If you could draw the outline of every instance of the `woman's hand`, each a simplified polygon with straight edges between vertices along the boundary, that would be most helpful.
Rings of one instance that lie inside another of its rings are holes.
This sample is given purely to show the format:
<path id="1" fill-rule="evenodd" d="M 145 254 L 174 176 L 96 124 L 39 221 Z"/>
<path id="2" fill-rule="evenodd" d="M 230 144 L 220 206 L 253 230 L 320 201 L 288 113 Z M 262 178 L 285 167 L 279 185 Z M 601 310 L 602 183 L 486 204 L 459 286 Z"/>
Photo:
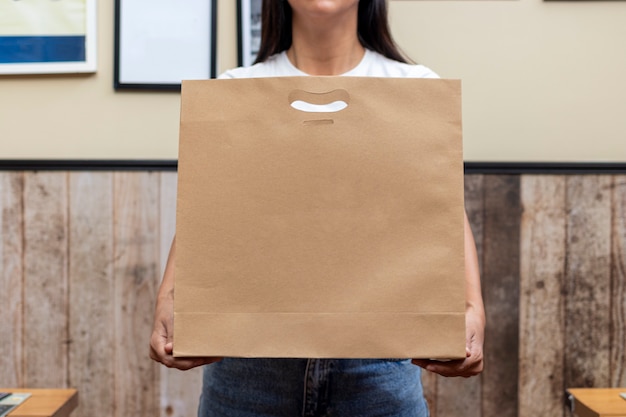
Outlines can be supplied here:
<path id="1" fill-rule="evenodd" d="M 484 366 L 483 359 L 484 325 L 484 319 L 478 314 L 473 313 L 471 309 L 466 314 L 466 358 L 461 360 L 442 361 L 423 359 L 413 359 L 413 363 L 429 371 L 443 376 L 450 377 L 458 376 L 465 377 L 469 377 L 474 376 L 482 372 Z"/>
<path id="2" fill-rule="evenodd" d="M 442 361 L 419 359 L 414 359 L 413 363 L 422 367 L 429 371 L 448 377 L 453 376 L 471 377 L 483 371 L 483 351 L 485 324 L 485 312 L 482 298 L 478 262 L 473 234 L 467 216 L 465 216 L 465 231 L 464 235 L 466 299 L 466 358 L 462 360 L 455 360 L 446 362 Z"/>
<path id="3" fill-rule="evenodd" d="M 154 360 L 168 367 L 183 370 L 187 370 L 199 366 L 212 363 L 222 359 L 213 357 L 203 358 L 174 358 L 173 353 L 173 324 L 174 302 L 174 277 L 175 239 L 171 247 L 163 279 L 158 294 L 154 317 L 154 324 L 150 342 L 150 357 Z"/>
<path id="4" fill-rule="evenodd" d="M 150 357 L 154 360 L 168 367 L 183 370 L 187 370 L 199 366 L 212 363 L 222 358 L 173 358 L 173 296 L 168 294 L 164 297 L 160 297 L 155 310 L 154 326 L 150 342 Z"/>

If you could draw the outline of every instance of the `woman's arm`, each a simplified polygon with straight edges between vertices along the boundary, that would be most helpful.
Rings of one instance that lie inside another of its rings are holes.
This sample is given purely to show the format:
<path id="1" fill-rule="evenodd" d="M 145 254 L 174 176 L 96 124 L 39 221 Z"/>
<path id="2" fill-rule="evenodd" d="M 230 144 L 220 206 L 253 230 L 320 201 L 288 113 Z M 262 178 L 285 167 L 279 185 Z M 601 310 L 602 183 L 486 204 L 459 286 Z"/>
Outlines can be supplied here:
<path id="1" fill-rule="evenodd" d="M 466 305 L 466 353 L 467 357 L 463 360 L 456 360 L 447 362 L 419 359 L 412 360 L 413 362 L 429 371 L 445 376 L 458 376 L 469 377 L 479 374 L 483 369 L 483 350 L 485 321 L 485 312 L 482 297 L 478 262 L 474 237 L 466 214 L 465 217 L 464 249 L 465 259 Z"/>

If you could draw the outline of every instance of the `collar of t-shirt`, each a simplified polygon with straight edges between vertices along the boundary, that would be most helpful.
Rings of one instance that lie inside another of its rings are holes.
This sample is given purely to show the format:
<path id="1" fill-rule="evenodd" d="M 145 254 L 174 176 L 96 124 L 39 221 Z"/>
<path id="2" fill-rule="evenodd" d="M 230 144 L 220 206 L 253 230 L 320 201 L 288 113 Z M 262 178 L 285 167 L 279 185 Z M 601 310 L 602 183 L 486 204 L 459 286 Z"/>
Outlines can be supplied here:
<path id="1" fill-rule="evenodd" d="M 370 60 L 371 62 L 373 52 L 365 48 L 365 52 L 361 60 L 357 66 L 346 72 L 339 75 L 346 76 L 355 76 L 362 75 L 367 73 L 366 69 Z M 279 60 L 283 62 L 277 63 L 287 69 L 290 74 L 287 75 L 300 76 L 305 76 L 310 75 L 302 71 L 293 65 L 287 56 L 286 51 L 282 51 L 277 58 Z"/>

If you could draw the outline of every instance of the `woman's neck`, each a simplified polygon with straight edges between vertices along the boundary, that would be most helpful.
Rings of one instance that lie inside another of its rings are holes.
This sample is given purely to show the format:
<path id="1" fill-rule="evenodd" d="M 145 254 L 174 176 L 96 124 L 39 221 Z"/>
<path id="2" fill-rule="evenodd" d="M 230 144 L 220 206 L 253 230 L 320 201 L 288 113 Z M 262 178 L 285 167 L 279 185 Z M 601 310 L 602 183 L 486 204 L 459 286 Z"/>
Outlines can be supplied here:
<path id="1" fill-rule="evenodd" d="M 287 53 L 288 58 L 295 67 L 310 75 L 340 75 L 356 67 L 362 59 L 365 52 L 357 37 L 357 17 L 349 15 L 338 18 L 343 21 L 304 21 L 293 16 L 292 44 Z"/>

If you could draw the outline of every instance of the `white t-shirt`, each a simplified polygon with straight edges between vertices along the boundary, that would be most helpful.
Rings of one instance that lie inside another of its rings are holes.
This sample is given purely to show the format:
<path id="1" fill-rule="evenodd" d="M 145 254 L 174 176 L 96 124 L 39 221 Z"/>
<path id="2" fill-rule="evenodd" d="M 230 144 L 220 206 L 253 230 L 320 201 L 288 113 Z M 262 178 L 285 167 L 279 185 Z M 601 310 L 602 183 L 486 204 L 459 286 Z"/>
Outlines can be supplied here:
<path id="1" fill-rule="evenodd" d="M 439 78 L 437 74 L 425 66 L 402 63 L 385 57 L 379 53 L 366 49 L 363 57 L 359 64 L 349 71 L 340 75 L 347 76 L 362 76 L 400 78 Z M 286 50 L 272 56 L 264 62 L 253 65 L 249 67 L 241 67 L 229 70 L 220 75 L 220 79 L 237 78 L 283 77 L 292 76 L 306 76 L 308 75 L 294 66 L 287 57 Z"/>

